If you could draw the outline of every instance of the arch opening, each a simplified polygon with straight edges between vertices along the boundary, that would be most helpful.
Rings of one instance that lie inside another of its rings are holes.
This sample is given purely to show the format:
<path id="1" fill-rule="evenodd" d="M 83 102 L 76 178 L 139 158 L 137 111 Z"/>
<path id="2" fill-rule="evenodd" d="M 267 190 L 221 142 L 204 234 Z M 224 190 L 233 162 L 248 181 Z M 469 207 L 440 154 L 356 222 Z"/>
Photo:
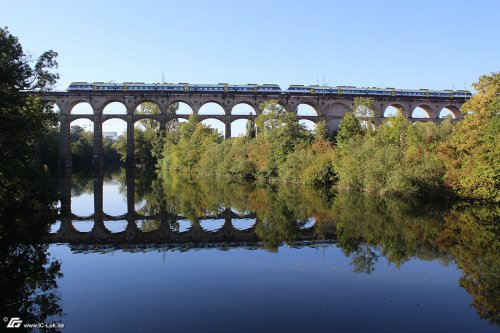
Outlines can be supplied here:
<path id="1" fill-rule="evenodd" d="M 264 105 L 264 109 L 259 111 L 265 114 L 271 112 L 271 108 L 276 108 L 278 111 L 283 112 L 287 112 L 287 111 L 286 107 L 278 102 L 279 103 L 268 103 Z"/>
<path id="2" fill-rule="evenodd" d="M 127 124 L 125 120 L 116 118 L 106 120 L 102 124 L 102 133 L 103 137 L 102 141 L 103 149 L 102 153 L 103 155 L 103 164 L 106 168 L 110 166 L 119 167 L 126 157 L 121 154 L 126 154 L 127 136 Z M 121 215 L 119 214 L 110 214 L 113 215 Z M 123 213 L 126 213 L 126 208 Z M 120 195 L 118 192 L 116 195 Z"/>
<path id="3" fill-rule="evenodd" d="M 202 123 L 218 131 L 220 135 L 225 136 L 225 124 L 221 121 L 217 119 L 213 118 L 209 118 L 201 121 L 201 123 Z"/>
<path id="4" fill-rule="evenodd" d="M 182 102 L 175 102 L 170 105 L 177 103 L 177 106 L 175 114 L 180 115 L 189 115 L 194 113 L 192 107 L 186 103 Z M 170 109 L 170 106 L 169 107 Z"/>
<path id="5" fill-rule="evenodd" d="M 255 115 L 257 114 L 255 109 L 254 108 L 254 107 L 249 104 L 245 103 L 238 103 L 232 108 L 231 113 L 233 115 Z"/>
<path id="6" fill-rule="evenodd" d="M 94 186 L 92 179 L 84 176 L 80 173 L 73 173 L 71 177 L 71 213 L 79 217 L 91 216 L 94 212 Z"/>
<path id="7" fill-rule="evenodd" d="M 119 102 L 111 102 L 105 106 L 102 113 L 105 114 L 110 114 L 115 115 L 117 114 L 121 115 L 125 115 L 127 114 L 127 110 L 125 105 L 123 103 Z"/>
<path id="8" fill-rule="evenodd" d="M 414 118 L 430 118 L 429 113 L 427 109 L 424 107 L 420 106 L 413 109 L 411 117 Z"/>
<path id="9" fill-rule="evenodd" d="M 300 225 L 300 228 L 306 230 L 304 229 L 309 229 L 313 227 L 316 223 L 316 218 L 313 217 L 306 219 L 305 223 Z"/>
<path id="10" fill-rule="evenodd" d="M 148 232 L 152 232 L 159 229 L 162 223 L 158 220 L 150 219 L 145 219 L 143 220 L 137 220 L 136 223 L 137 228 L 143 232 L 147 233 Z"/>
<path id="11" fill-rule="evenodd" d="M 255 226 L 256 222 L 256 219 L 254 218 L 240 218 L 236 219 L 232 219 L 232 224 L 235 229 L 242 231 L 250 229 Z"/>
<path id="12" fill-rule="evenodd" d="M 182 220 L 178 220 L 174 223 L 170 225 L 171 230 L 175 232 L 181 233 L 189 231 L 192 227 L 192 222 L 186 219 L 180 219 Z"/>
<path id="13" fill-rule="evenodd" d="M 244 137 L 248 136 L 249 130 L 255 137 L 255 127 L 253 121 L 246 119 L 240 119 L 233 121 L 231 124 L 231 137 Z"/>
<path id="14" fill-rule="evenodd" d="M 52 224 L 50 226 L 49 232 L 50 234 L 54 234 L 58 233 L 61 227 L 61 222 L 59 219 Z"/>
<path id="15" fill-rule="evenodd" d="M 445 107 L 442 109 L 441 110 L 439 114 L 439 118 L 443 118 L 450 117 L 455 120 L 457 112 L 459 112 L 459 110 L 448 106 L 449 107 Z"/>
<path id="16" fill-rule="evenodd" d="M 223 108 L 220 104 L 214 102 L 210 102 L 203 104 L 200 108 L 197 115 L 225 115 L 225 112 Z"/>
<path id="17" fill-rule="evenodd" d="M 80 102 L 76 104 L 71 108 L 70 114 L 75 114 L 73 115 L 82 114 L 94 114 L 94 111 L 92 107 L 89 103 L 85 102 Z"/>
<path id="18" fill-rule="evenodd" d="M 90 221 L 73 221 L 72 224 L 76 231 L 81 232 L 91 232 L 94 226 L 94 221 L 88 220 Z"/>
<path id="19" fill-rule="evenodd" d="M 216 232 L 222 228 L 226 220 L 222 219 L 204 219 L 200 221 L 200 225 L 202 229 L 208 232 Z"/>
<path id="20" fill-rule="evenodd" d="M 158 132 L 160 129 L 160 121 L 157 120 L 153 118 L 147 117 L 134 121 L 134 128 L 143 131 L 151 131 Z"/>
<path id="21" fill-rule="evenodd" d="M 399 114 L 403 115 L 405 114 L 405 110 L 404 109 L 401 105 L 394 104 L 389 106 L 384 110 L 383 116 L 384 118 L 393 117 L 397 116 Z"/>
<path id="22" fill-rule="evenodd" d="M 123 232 L 125 231 L 128 225 L 128 222 L 124 220 L 119 220 L 121 221 L 104 221 L 104 225 L 107 230 L 112 233 L 116 233 Z"/>
<path id="23" fill-rule="evenodd" d="M 139 115 L 145 114 L 148 115 L 157 115 L 161 113 L 158 104 L 155 103 L 150 101 L 145 101 L 137 105 L 137 106 L 134 111 L 134 114 Z"/>
<path id="24" fill-rule="evenodd" d="M 377 109 L 376 109 L 372 106 L 371 108 L 367 106 L 363 105 L 361 105 L 355 110 L 354 111 L 354 116 L 359 120 L 362 127 L 366 129 L 371 128 L 372 130 L 375 129 L 375 117 L 380 114 Z"/>
<path id="25" fill-rule="evenodd" d="M 308 104 L 299 104 L 297 107 L 297 115 L 302 116 L 317 116 L 318 114 L 317 110 L 315 108 Z"/>
<path id="26" fill-rule="evenodd" d="M 72 164 L 74 169 L 90 169 L 92 165 L 93 150 L 94 144 L 94 130 L 93 128 L 94 124 L 92 120 L 88 119 L 78 119 L 70 122 L 70 141 Z"/>
<path id="27" fill-rule="evenodd" d="M 62 113 L 61 112 L 59 107 L 56 103 L 52 102 L 51 103 L 50 109 L 51 108 L 53 113 L 58 114 Z"/>
<path id="28" fill-rule="evenodd" d="M 314 131 L 316 127 L 316 123 L 310 120 L 306 119 L 301 119 L 300 121 L 299 119 L 299 124 L 303 125 L 308 131 L 313 132 L 315 132 Z"/>

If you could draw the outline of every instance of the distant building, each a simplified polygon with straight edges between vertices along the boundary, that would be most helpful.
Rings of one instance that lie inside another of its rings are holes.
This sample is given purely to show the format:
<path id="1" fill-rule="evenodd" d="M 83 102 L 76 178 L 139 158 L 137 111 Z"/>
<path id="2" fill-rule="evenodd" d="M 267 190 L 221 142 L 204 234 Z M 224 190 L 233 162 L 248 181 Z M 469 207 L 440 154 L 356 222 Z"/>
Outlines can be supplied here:
<path id="1" fill-rule="evenodd" d="M 113 141 L 117 139 L 118 135 L 118 133 L 116 132 L 103 132 L 103 136 L 105 139 L 109 139 Z"/>

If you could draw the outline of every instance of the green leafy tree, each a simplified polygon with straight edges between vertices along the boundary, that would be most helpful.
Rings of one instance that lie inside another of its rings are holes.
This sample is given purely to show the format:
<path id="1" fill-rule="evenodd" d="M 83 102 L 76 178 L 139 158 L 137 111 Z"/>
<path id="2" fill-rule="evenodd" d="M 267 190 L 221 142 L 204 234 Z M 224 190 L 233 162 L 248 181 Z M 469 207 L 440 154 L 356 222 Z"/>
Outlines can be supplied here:
<path id="1" fill-rule="evenodd" d="M 359 121 L 352 112 L 347 112 L 343 117 L 340 123 L 339 129 L 336 137 L 337 145 L 341 150 L 347 144 L 348 140 L 363 133 L 361 125 Z"/>
<path id="2" fill-rule="evenodd" d="M 40 141 L 56 122 L 56 117 L 52 110 L 52 105 L 41 101 L 36 95 L 27 93 L 32 92 L 48 91 L 52 89 L 59 76 L 51 71 L 57 67 L 56 57 L 57 53 L 53 51 L 47 51 L 35 60 L 25 54 L 17 38 L 11 35 L 7 28 L 0 28 L 0 162 L 0 199 L 2 210 L 21 206 L 35 208 L 40 204 L 40 198 L 45 197 L 42 192 L 46 191 L 45 186 L 37 187 L 34 181 L 36 178 L 40 182 L 43 176 L 35 177 L 26 177 L 26 175 L 33 175 L 40 174 L 42 168 L 36 163 L 40 160 L 36 158 Z"/>
<path id="3" fill-rule="evenodd" d="M 375 116 L 373 98 L 369 97 L 355 97 L 354 102 L 352 106 L 352 111 L 354 115 L 362 120 L 362 125 L 366 127 L 367 131 L 369 132 L 373 129 L 374 125 L 373 121 Z"/>
<path id="4" fill-rule="evenodd" d="M 246 137 L 250 139 L 251 139 L 255 138 L 256 132 L 255 125 L 254 121 L 250 120 L 248 120 L 246 124 Z"/>
<path id="5" fill-rule="evenodd" d="M 500 72 L 480 77 L 479 81 L 473 85 L 477 93 L 463 105 L 461 110 L 464 114 L 464 119 L 457 124 L 456 129 L 448 141 L 444 143 L 440 149 L 441 156 L 446 166 L 446 173 L 445 178 L 448 185 L 460 196 L 468 198 L 500 202 L 500 88 Z"/>
<path id="6" fill-rule="evenodd" d="M 413 126 L 403 116 L 399 115 L 387 120 L 369 135 L 363 135 L 356 134 L 349 136 L 344 133 L 350 132 L 341 128 L 342 138 L 338 143 L 338 153 L 333 161 L 339 178 L 338 186 L 342 188 L 407 196 L 421 195 L 444 196 L 450 195 L 445 187 L 443 179 L 445 171 L 445 166 L 438 156 L 437 149 L 441 143 L 449 137 L 454 129 L 449 119 L 438 125 L 433 123 L 418 123 Z M 355 125 L 348 127 L 358 129 Z M 354 116 L 347 119 L 353 120 Z"/>
<path id="7" fill-rule="evenodd" d="M 72 159 L 73 165 L 76 169 L 87 169 L 91 168 L 92 163 L 93 149 L 93 132 L 87 131 L 81 126 L 72 126 L 70 130 L 71 144 Z"/>
<path id="8" fill-rule="evenodd" d="M 256 149 L 256 154 L 266 154 L 263 157 L 264 163 L 257 163 L 259 174 L 265 178 L 274 177 L 278 175 L 278 167 L 285 162 L 288 155 L 303 144 L 312 142 L 312 135 L 303 125 L 299 123 L 295 113 L 288 112 L 274 100 L 269 100 L 260 105 L 261 112 L 257 117 L 255 122 L 257 131 L 257 139 L 254 144 L 261 146 Z"/>
<path id="9" fill-rule="evenodd" d="M 199 170 L 200 162 L 204 153 L 209 150 L 212 145 L 222 142 L 222 135 L 214 129 L 201 123 L 197 115 L 191 115 L 188 121 L 180 124 L 166 135 L 164 142 L 163 157 L 160 164 L 163 175 L 173 171 L 178 172 L 196 172 Z"/>
<path id="10" fill-rule="evenodd" d="M 329 138 L 328 135 L 328 131 L 327 126 L 325 121 L 321 121 L 317 123 L 315 128 L 314 131 L 314 140 L 317 141 L 321 141 L 326 140 Z"/>

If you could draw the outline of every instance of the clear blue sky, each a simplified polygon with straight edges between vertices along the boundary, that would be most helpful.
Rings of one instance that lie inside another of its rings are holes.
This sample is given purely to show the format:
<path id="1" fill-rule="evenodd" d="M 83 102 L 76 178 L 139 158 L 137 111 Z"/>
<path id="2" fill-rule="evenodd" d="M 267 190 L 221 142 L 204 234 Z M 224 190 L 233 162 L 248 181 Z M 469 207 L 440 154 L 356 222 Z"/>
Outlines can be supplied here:
<path id="1" fill-rule="evenodd" d="M 232 1 L 37 1 L 2 0 L 0 22 L 18 37 L 25 50 L 36 56 L 48 48 L 59 52 L 59 89 L 65 89 L 71 81 L 127 81 L 160 82 L 163 69 L 165 81 L 200 83 L 277 83 L 284 89 L 290 84 L 312 84 L 325 82 L 331 85 L 344 85 L 441 89 L 462 89 L 466 80 L 468 86 L 481 75 L 500 70 L 500 0 L 454 1 L 425 0 L 421 1 L 272 1 L 268 0 Z"/>

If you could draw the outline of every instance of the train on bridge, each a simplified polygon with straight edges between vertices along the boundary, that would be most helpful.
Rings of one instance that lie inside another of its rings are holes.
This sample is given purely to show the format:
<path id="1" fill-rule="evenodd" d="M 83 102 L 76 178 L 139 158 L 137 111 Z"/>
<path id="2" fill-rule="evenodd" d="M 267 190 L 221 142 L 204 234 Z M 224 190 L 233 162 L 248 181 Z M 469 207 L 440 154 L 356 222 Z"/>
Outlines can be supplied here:
<path id="1" fill-rule="evenodd" d="M 343 86 L 297 85 L 290 85 L 285 92 L 277 84 L 243 84 L 239 85 L 223 83 L 214 84 L 164 83 L 156 83 L 148 84 L 141 82 L 110 83 L 98 82 L 89 83 L 85 82 L 73 82 L 68 87 L 67 91 L 87 91 L 110 92 L 114 91 L 149 92 L 186 93 L 237 93 L 260 94 L 284 94 L 317 95 L 356 96 L 391 97 L 440 98 L 447 99 L 460 98 L 467 99 L 473 96 L 469 90 L 452 90 L 406 89 L 367 87 Z"/>

